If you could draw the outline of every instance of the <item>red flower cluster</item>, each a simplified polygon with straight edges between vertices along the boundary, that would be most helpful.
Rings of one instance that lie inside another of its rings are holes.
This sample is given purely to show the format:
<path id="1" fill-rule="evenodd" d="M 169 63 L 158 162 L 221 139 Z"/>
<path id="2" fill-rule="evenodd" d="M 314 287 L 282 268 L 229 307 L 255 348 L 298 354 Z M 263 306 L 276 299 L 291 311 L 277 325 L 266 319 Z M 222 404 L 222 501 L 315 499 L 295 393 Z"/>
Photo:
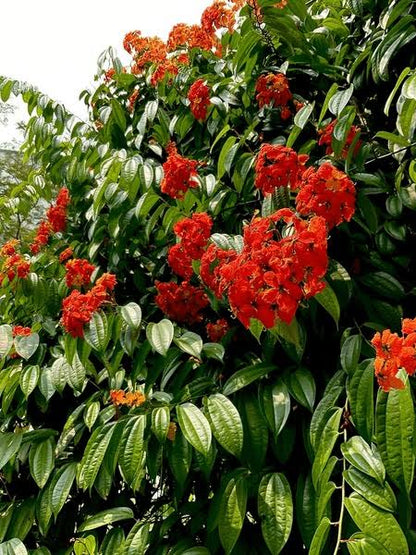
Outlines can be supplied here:
<path id="1" fill-rule="evenodd" d="M 73 255 L 73 251 L 71 247 L 69 247 L 60 253 L 59 258 L 59 262 L 62 263 L 66 261 L 72 257 Z"/>
<path id="2" fill-rule="evenodd" d="M 74 337 L 83 337 L 83 326 L 91 320 L 93 313 L 97 311 L 108 298 L 108 291 L 113 289 L 116 283 L 116 277 L 112 274 L 103 274 L 96 284 L 91 290 L 84 294 L 77 290 L 73 290 L 68 297 L 65 298 L 62 303 L 63 309 L 61 321 L 66 331 Z"/>
<path id="3" fill-rule="evenodd" d="M 316 170 L 313 168 L 308 168 L 302 177 L 301 187 L 296 199 L 296 208 L 299 213 L 306 216 L 313 214 L 323 217 L 326 221 L 329 229 L 345 221 L 350 221 L 355 211 L 355 200 L 356 192 L 353 182 L 341 171 L 337 169 L 329 163 L 325 163 Z"/>
<path id="4" fill-rule="evenodd" d="M 206 326 L 207 334 L 211 342 L 219 342 L 225 336 L 229 329 L 229 325 L 226 319 L 223 318 L 216 321 L 217 322 L 209 323 Z"/>
<path id="5" fill-rule="evenodd" d="M 197 174 L 196 169 L 198 165 L 198 161 L 186 158 L 178 154 L 175 143 L 171 142 L 166 148 L 168 155 L 167 161 L 163 164 L 164 176 L 161 185 L 161 191 L 173 198 L 181 199 L 189 188 L 195 188 L 198 184 L 196 180 Z"/>
<path id="6" fill-rule="evenodd" d="M 127 393 L 122 390 L 110 390 L 110 399 L 112 403 L 116 406 L 122 405 L 132 407 L 137 407 L 141 405 L 146 401 L 146 397 L 143 393 L 139 392 L 127 392 Z"/>
<path id="7" fill-rule="evenodd" d="M 210 103 L 210 89 L 205 83 L 203 79 L 197 79 L 191 86 L 188 93 L 188 99 L 190 102 L 190 108 L 193 115 L 197 120 L 204 121 L 207 116 L 207 108 Z"/>
<path id="8" fill-rule="evenodd" d="M 276 73 L 278 74 L 268 73 L 270 74 L 260 76 L 256 83 L 257 100 L 260 108 L 269 105 L 277 108 L 281 108 L 281 115 L 282 119 L 287 119 L 291 114 L 288 104 L 292 98 L 292 94 L 289 87 L 289 83 L 286 77 L 283 73 Z"/>
<path id="9" fill-rule="evenodd" d="M 326 154 L 330 155 L 333 153 L 332 144 L 332 138 L 334 129 L 338 121 L 335 119 L 322 129 L 318 130 L 318 134 L 320 137 L 318 143 L 321 146 L 326 146 Z M 341 157 L 345 159 L 347 156 L 350 148 L 356 136 L 361 130 L 358 126 L 351 126 L 344 146 L 341 152 Z M 357 154 L 362 144 L 359 139 L 355 145 L 353 153 L 355 157 Z"/>
<path id="10" fill-rule="evenodd" d="M 8 241 L 0 248 L 0 256 L 11 256 L 15 254 L 16 254 L 16 247 L 20 244 L 19 240 L 15 239 L 12 239 Z"/>
<path id="11" fill-rule="evenodd" d="M 2 266 L 0 276 L 0 285 L 6 276 L 11 282 L 16 276 L 19 278 L 24 279 L 28 277 L 30 270 L 30 263 L 25 260 L 21 254 L 16 252 L 7 256 L 2 263 Z M 10 252 L 14 251 L 14 247 L 7 244 L 6 250 Z M 18 244 L 16 242 L 15 246 Z"/>
<path id="12" fill-rule="evenodd" d="M 66 283 L 68 287 L 80 287 L 84 285 L 88 285 L 90 282 L 92 274 L 96 267 L 89 262 L 88 260 L 84 259 L 74 259 L 67 262 L 65 266 L 66 272 Z"/>
<path id="13" fill-rule="evenodd" d="M 180 238 L 181 242 L 171 247 L 168 254 L 168 263 L 174 272 L 185 279 L 190 279 L 193 273 L 192 264 L 192 260 L 199 260 L 203 254 L 210 236 L 213 223 L 209 215 L 204 212 L 193 214 L 191 218 L 185 218 L 181 220 L 174 225 L 174 233 Z"/>
<path id="14" fill-rule="evenodd" d="M 249 327 L 251 318 L 259 320 L 267 328 L 273 327 L 278 319 L 287 323 L 291 322 L 301 301 L 316 294 L 324 288 L 323 278 L 326 272 L 328 262 L 326 228 L 324 220 L 319 217 L 314 217 L 309 221 L 300 220 L 289 208 L 278 211 L 270 217 L 256 218 L 244 229 L 244 246 L 241 254 L 236 254 L 231 262 L 218 265 L 213 274 L 217 269 L 216 282 L 218 292 L 226 293 L 231 308 L 244 326 Z M 276 224 L 285 223 L 286 228 L 284 236 L 280 234 Z M 201 267 L 204 262 L 203 256 Z"/>
<path id="15" fill-rule="evenodd" d="M 277 187 L 289 187 L 293 190 L 298 188 L 301 177 L 305 169 L 304 165 L 308 159 L 308 155 L 298 155 L 292 148 L 279 145 L 263 144 L 257 157 L 255 168 L 255 186 L 262 191 L 263 195 L 272 194 Z"/>
<path id="16" fill-rule="evenodd" d="M 155 284 L 158 292 L 155 301 L 159 308 L 170 318 L 180 323 L 186 323 L 191 325 L 202 320 L 202 311 L 209 303 L 208 298 L 202 288 L 193 286 L 186 281 L 184 281 L 179 285 L 174 282 L 163 282 L 156 281 Z"/>
<path id="17" fill-rule="evenodd" d="M 234 249 L 226 250 L 220 248 L 214 244 L 210 244 L 201 259 L 200 276 L 207 287 L 214 293 L 216 297 L 220 299 L 223 294 L 223 287 L 221 274 L 221 270 L 223 266 L 233 261 L 237 257 L 237 253 Z"/>
<path id="18" fill-rule="evenodd" d="M 227 28 L 229 32 L 232 32 L 235 21 L 235 17 L 234 10 L 227 6 L 226 2 L 219 0 L 215 0 L 212 5 L 206 8 L 203 13 L 201 19 L 201 26 L 210 36 L 215 36 L 216 31 L 222 28 Z"/>
<path id="19" fill-rule="evenodd" d="M 69 190 L 64 186 L 59 192 L 55 203 L 47 210 L 47 219 L 41 222 L 39 226 L 34 240 L 30 248 L 30 249 L 33 254 L 37 254 L 40 250 L 42 246 L 46 245 L 52 232 L 61 232 L 65 230 L 67 208 L 70 201 Z"/>
<path id="20" fill-rule="evenodd" d="M 416 319 L 404 319 L 402 323 L 402 336 L 400 337 L 397 333 L 393 333 L 388 329 L 375 334 L 371 342 L 376 352 L 376 356 L 374 364 L 375 372 L 380 387 L 387 392 L 391 389 L 404 389 L 404 382 L 396 376 L 399 369 L 403 368 L 409 376 L 413 376 L 416 371 Z"/>
<path id="21" fill-rule="evenodd" d="M 32 331 L 30 327 L 25 327 L 18 325 L 17 325 L 13 327 L 12 332 L 13 337 L 22 336 L 27 336 L 31 335 Z"/>

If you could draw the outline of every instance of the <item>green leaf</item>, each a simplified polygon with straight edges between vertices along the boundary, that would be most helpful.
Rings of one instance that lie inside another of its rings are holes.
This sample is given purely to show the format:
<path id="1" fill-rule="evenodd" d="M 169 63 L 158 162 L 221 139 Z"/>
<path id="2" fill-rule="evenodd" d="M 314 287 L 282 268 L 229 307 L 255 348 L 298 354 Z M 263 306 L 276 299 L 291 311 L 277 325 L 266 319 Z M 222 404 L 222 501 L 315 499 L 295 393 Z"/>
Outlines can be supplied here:
<path id="1" fill-rule="evenodd" d="M 77 463 L 72 462 L 59 469 L 53 479 L 51 491 L 50 504 L 55 519 L 63 507 L 68 497 L 76 475 Z"/>
<path id="2" fill-rule="evenodd" d="M 289 483 L 284 474 L 278 473 L 273 473 L 263 477 L 259 485 L 258 500 L 258 511 L 261 522 L 262 534 L 267 546 L 272 554 L 277 554 L 281 552 L 289 537 L 292 525 L 293 517 L 293 506 L 291 492 Z"/>
<path id="3" fill-rule="evenodd" d="M 124 110 L 121 105 L 117 100 L 113 98 L 111 101 L 112 113 L 114 117 L 114 119 L 118 126 L 123 132 L 126 130 L 126 126 L 127 124 Z"/>
<path id="4" fill-rule="evenodd" d="M 397 301 L 399 301 L 405 296 L 405 291 L 401 283 L 395 278 L 386 272 L 380 272 L 372 272 L 361 277 L 360 282 L 373 291 L 383 297 Z"/>
<path id="5" fill-rule="evenodd" d="M 139 329 L 141 323 L 142 317 L 142 312 L 140 306 L 134 302 L 130 302 L 121 308 L 121 316 L 128 326 L 134 329 Z"/>
<path id="6" fill-rule="evenodd" d="M 385 104 L 384 109 L 384 114 L 388 117 L 391 104 L 401 84 L 411 70 L 411 68 L 410 67 L 406 67 L 401 73 L 397 80 L 395 85 L 390 94 Z"/>
<path id="7" fill-rule="evenodd" d="M 217 175 L 218 179 L 222 178 L 227 168 L 230 164 L 230 157 L 233 158 L 235 154 L 235 149 L 234 147 L 238 137 L 230 136 L 225 142 L 222 148 L 218 158 L 218 162 Z"/>
<path id="8" fill-rule="evenodd" d="M 107 318 L 103 312 L 95 312 L 90 322 L 85 326 L 84 331 L 84 338 L 89 345 L 95 350 L 101 353 L 104 353 L 107 347 L 108 343 L 110 339 L 110 331 L 108 327 Z"/>
<path id="9" fill-rule="evenodd" d="M 296 114 L 294 118 L 294 124 L 301 129 L 303 129 L 308 121 L 312 113 L 314 108 L 315 102 L 311 102 L 313 103 L 308 103 L 303 106 Z"/>
<path id="10" fill-rule="evenodd" d="M 322 551 L 325 545 L 331 525 L 330 519 L 328 517 L 324 517 L 321 521 L 313 537 L 309 551 L 309 555 L 319 555 L 324 552 Z"/>
<path id="11" fill-rule="evenodd" d="M 32 445 L 29 456 L 30 472 L 32 476 L 39 488 L 43 488 L 47 481 L 54 466 L 54 450 L 55 444 L 52 438 L 37 444 Z"/>
<path id="12" fill-rule="evenodd" d="M 117 508 L 108 509 L 101 511 L 93 516 L 87 519 L 79 526 L 78 531 L 83 532 L 94 529 L 111 524 L 118 521 L 131 519 L 134 518 L 134 514 L 131 508 L 125 507 L 115 507 Z"/>
<path id="13" fill-rule="evenodd" d="M 360 530 L 365 534 L 367 534 L 375 539 L 385 547 L 390 555 L 407 555 L 409 551 L 406 539 L 399 525 L 393 515 L 378 508 L 369 503 L 357 493 L 352 493 L 345 501 L 345 505 L 351 517 Z"/>
<path id="14" fill-rule="evenodd" d="M 374 449 L 373 451 L 361 436 L 354 436 L 341 445 L 341 451 L 344 457 L 356 468 L 366 474 L 374 478 L 382 485 L 383 485 L 385 478 L 385 468 L 378 453 Z"/>
<path id="15" fill-rule="evenodd" d="M 395 485 L 404 492 L 409 493 L 413 482 L 415 458 L 414 449 L 414 434 L 415 412 L 408 380 L 405 388 L 401 390 L 392 390 L 388 393 L 379 390 L 376 405 L 376 438 L 379 451 L 388 475 Z"/>
<path id="16" fill-rule="evenodd" d="M 354 424 L 356 428 L 366 441 L 370 442 L 372 439 L 374 424 L 374 363 L 372 359 L 370 362 L 365 361 L 357 367 L 353 375 L 349 377 L 347 384 L 347 389 L 351 413 Z"/>
<path id="17" fill-rule="evenodd" d="M 287 382 L 291 394 L 297 402 L 312 412 L 316 394 L 316 388 L 315 381 L 311 372 L 303 367 L 288 375 Z"/>
<path id="18" fill-rule="evenodd" d="M 21 540 L 17 538 L 12 539 L 0 544 L 0 555 L 28 555 L 28 552 L 25 547 Z"/>
<path id="19" fill-rule="evenodd" d="M 319 304 L 323 307 L 334 320 L 337 326 L 339 321 L 340 315 L 340 308 L 338 300 L 336 295 L 333 289 L 327 283 L 324 289 L 314 297 Z"/>
<path id="20" fill-rule="evenodd" d="M 127 537 L 123 550 L 123 555 L 145 555 L 147 548 L 148 544 L 149 530 L 150 524 L 137 521 L 136 523 L 130 531 Z"/>
<path id="21" fill-rule="evenodd" d="M 368 501 L 377 506 L 389 512 L 395 512 L 397 507 L 396 499 L 393 491 L 387 482 L 381 485 L 377 481 L 355 468 L 350 468 L 343 473 L 344 477 L 348 483 L 354 490 Z"/>
<path id="22" fill-rule="evenodd" d="M 165 442 L 169 428 L 170 420 L 170 412 L 169 407 L 164 406 L 153 409 L 151 419 L 152 423 L 151 424 L 152 431 L 160 442 Z"/>
<path id="23" fill-rule="evenodd" d="M 201 452 L 204 456 L 208 455 L 210 449 L 212 437 L 211 429 L 208 421 L 201 411 L 196 406 L 191 403 L 184 403 L 176 407 L 176 410 L 180 427 L 186 439 L 197 451 Z"/>
<path id="24" fill-rule="evenodd" d="M 348 88 L 344 90 L 336 92 L 330 99 L 328 105 L 330 111 L 334 116 L 338 117 L 346 106 L 350 100 L 354 90 L 353 83 Z"/>
<path id="25" fill-rule="evenodd" d="M 145 415 L 132 416 L 128 419 L 123 431 L 121 442 L 119 457 L 119 463 L 122 474 L 125 480 L 131 487 L 133 491 L 137 490 L 140 485 L 142 477 L 142 471 L 146 459 L 144 435 L 145 433 L 147 419 Z"/>
<path id="26" fill-rule="evenodd" d="M 344 388 L 345 376 L 342 371 L 338 371 L 331 379 L 328 383 L 323 396 L 313 413 L 310 424 L 310 440 L 313 450 L 316 451 L 317 444 L 327 421 L 337 400 Z"/>
<path id="27" fill-rule="evenodd" d="M 352 375 L 356 369 L 358 364 L 361 352 L 362 340 L 361 335 L 351 335 L 345 339 L 341 349 L 340 359 L 341 365 L 343 369 L 347 374 Z"/>
<path id="28" fill-rule="evenodd" d="M 115 422 L 111 422 L 97 427 L 94 431 L 89 440 L 80 463 L 77 479 L 79 487 L 85 490 L 92 487 L 96 478 L 104 458 L 107 448 L 109 444 L 115 428 Z"/>
<path id="29" fill-rule="evenodd" d="M 0 357 L 5 357 L 9 352 L 11 348 L 13 343 L 13 339 L 12 330 L 11 326 L 7 324 L 0 325 Z"/>
<path id="30" fill-rule="evenodd" d="M 316 445 L 316 452 L 312 468 L 312 479 L 315 489 L 318 485 L 321 477 L 322 470 L 328 461 L 339 435 L 339 430 L 340 422 L 343 411 L 343 409 L 339 408 L 334 411 L 332 415 L 328 420 Z"/>
<path id="31" fill-rule="evenodd" d="M 234 373 L 226 382 L 223 389 L 223 394 L 227 396 L 245 387 L 251 383 L 271 372 L 277 369 L 277 366 L 266 363 L 259 363 L 244 368 Z"/>
<path id="32" fill-rule="evenodd" d="M 231 478 L 226 487 L 221 500 L 219 511 L 219 521 L 218 528 L 220 540 L 226 555 L 230 553 L 235 545 L 242 529 L 245 517 L 247 500 L 247 488 L 244 475 L 236 478 Z"/>
<path id="33" fill-rule="evenodd" d="M 14 345 L 17 353 L 23 358 L 27 360 L 35 353 L 39 345 L 39 336 L 37 333 L 33 333 L 28 336 L 18 336 L 14 338 Z"/>
<path id="34" fill-rule="evenodd" d="M 299 326 L 296 318 L 293 318 L 292 323 L 288 324 L 282 321 L 278 321 L 274 327 L 269 330 L 273 335 L 276 335 L 289 343 L 294 345 L 299 348 L 300 344 L 300 339 Z"/>
<path id="35" fill-rule="evenodd" d="M 22 433 L 0 432 L 0 469 L 2 469 L 9 460 L 16 454 L 20 447 L 22 441 L 23 435 Z"/>
<path id="36" fill-rule="evenodd" d="M 287 387 L 283 380 L 280 377 L 274 385 L 265 386 L 262 391 L 261 399 L 264 415 L 271 431 L 276 439 L 284 427 L 289 416 L 291 405 L 289 392 Z"/>
<path id="37" fill-rule="evenodd" d="M 383 545 L 373 538 L 362 533 L 355 533 L 347 540 L 346 544 L 350 555 L 389 555 L 389 552 L 385 549 Z"/>
<path id="38" fill-rule="evenodd" d="M 23 368 L 20 377 L 20 386 L 26 398 L 32 393 L 36 386 L 38 382 L 40 374 L 40 369 L 38 365 L 32 366 L 33 365 Z"/>
<path id="39" fill-rule="evenodd" d="M 196 358 L 200 360 L 203 346 L 203 342 L 201 337 L 197 334 L 192 332 L 186 332 L 179 338 L 175 338 L 174 342 L 183 352 L 187 353 Z"/>
<path id="40" fill-rule="evenodd" d="M 86 408 L 83 415 L 84 421 L 88 429 L 91 430 L 99 414 L 101 406 L 99 401 L 92 401 Z"/>
<path id="41" fill-rule="evenodd" d="M 224 346 L 218 343 L 205 343 L 203 346 L 202 353 L 206 355 L 207 358 L 212 358 L 219 361 L 219 362 L 223 362 L 224 354 L 225 354 L 225 350 Z"/>
<path id="42" fill-rule="evenodd" d="M 162 319 L 159 323 L 148 323 L 146 330 L 146 336 L 149 342 L 153 349 L 163 356 L 167 356 L 166 355 L 173 339 L 174 333 L 174 329 L 173 325 L 171 321 L 166 319 Z"/>
<path id="43" fill-rule="evenodd" d="M 179 487 L 182 488 L 188 475 L 190 469 L 192 458 L 192 448 L 181 431 L 179 429 L 176 433 L 169 455 L 169 461 L 172 472 Z"/>
<path id="44" fill-rule="evenodd" d="M 325 116 L 327 110 L 331 99 L 335 94 L 336 93 L 338 88 L 338 84 L 337 83 L 333 83 L 327 93 L 324 101 L 322 107 L 319 117 L 318 124 L 319 126 Z"/>
<path id="45" fill-rule="evenodd" d="M 219 393 L 208 397 L 205 404 L 207 411 L 213 434 L 216 439 L 224 449 L 236 457 L 240 456 L 243 446 L 243 425 L 238 411 L 231 401 L 223 395 Z"/>

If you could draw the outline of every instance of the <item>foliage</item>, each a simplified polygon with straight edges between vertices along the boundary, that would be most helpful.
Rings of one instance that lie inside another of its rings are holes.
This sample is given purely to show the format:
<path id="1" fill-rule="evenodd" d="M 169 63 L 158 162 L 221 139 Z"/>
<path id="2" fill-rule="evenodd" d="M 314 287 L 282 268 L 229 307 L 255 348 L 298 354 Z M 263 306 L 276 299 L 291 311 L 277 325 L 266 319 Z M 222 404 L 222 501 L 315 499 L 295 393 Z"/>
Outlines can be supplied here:
<path id="1" fill-rule="evenodd" d="M 111 49 L 100 58 L 97 90 L 82 93 L 90 112 L 89 122 L 80 122 L 59 105 L 28 86 L 3 78 L 0 82 L 1 98 L 21 94 L 31 113 L 24 148 L 54 187 L 63 187 L 32 243 L 2 247 L 0 414 L 0 553 L 82 553 L 228 554 L 301 553 L 306 547 L 310 553 L 415 553 L 414 523 L 414 383 L 402 369 L 403 389 L 376 392 L 372 337 L 385 328 L 400 332 L 403 317 L 415 316 L 414 289 L 416 81 L 414 63 L 416 8 L 410 0 L 318 0 L 314 2 L 253 0 L 243 5 L 234 26 L 223 12 L 208 45 L 194 44 L 199 29 L 187 29 L 187 47 L 183 52 L 176 32 L 173 48 L 130 32 L 124 44 L 133 54 L 131 67 L 123 68 Z M 298 277 L 283 312 L 283 282 L 270 286 L 288 258 Z M 324 182 L 323 203 L 312 206 L 296 195 L 300 186 L 313 198 Z M 286 166 L 270 164 L 258 155 L 264 144 L 288 147 L 267 150 Z M 280 304 L 259 306 L 263 291 L 282 294 Z M 269 269 L 256 289 L 250 263 Z M 73 256 L 72 273 L 69 279 L 63 262 Z M 282 185 L 269 194 L 270 178 Z M 195 294 L 199 309 L 190 301 Z"/>

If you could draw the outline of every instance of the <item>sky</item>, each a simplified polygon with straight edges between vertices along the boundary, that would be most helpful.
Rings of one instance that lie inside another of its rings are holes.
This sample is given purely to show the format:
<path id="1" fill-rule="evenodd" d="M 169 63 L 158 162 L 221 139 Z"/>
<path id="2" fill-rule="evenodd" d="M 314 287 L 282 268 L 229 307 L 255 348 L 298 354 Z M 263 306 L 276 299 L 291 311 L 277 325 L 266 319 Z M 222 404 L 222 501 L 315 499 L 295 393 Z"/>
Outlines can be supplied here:
<path id="1" fill-rule="evenodd" d="M 55 0 L 17 0 L 5 2 L 1 8 L 0 31 L 0 74 L 31 83 L 53 99 L 63 103 L 68 110 L 82 117 L 86 113 L 83 105 L 78 99 L 79 93 L 86 88 L 94 88 L 94 75 L 96 71 L 96 62 L 101 52 L 110 46 L 114 47 L 124 64 L 129 60 L 122 47 L 123 39 L 126 33 L 133 30 L 141 30 L 144 35 L 157 35 L 165 39 L 173 25 L 180 22 L 197 23 L 210 0 L 75 0 L 59 2 Z M 12 132 L 14 120 L 23 114 L 19 107 L 15 118 L 9 118 L 8 134 Z M 6 126 L 0 126 L 0 143 L 5 140 Z"/>

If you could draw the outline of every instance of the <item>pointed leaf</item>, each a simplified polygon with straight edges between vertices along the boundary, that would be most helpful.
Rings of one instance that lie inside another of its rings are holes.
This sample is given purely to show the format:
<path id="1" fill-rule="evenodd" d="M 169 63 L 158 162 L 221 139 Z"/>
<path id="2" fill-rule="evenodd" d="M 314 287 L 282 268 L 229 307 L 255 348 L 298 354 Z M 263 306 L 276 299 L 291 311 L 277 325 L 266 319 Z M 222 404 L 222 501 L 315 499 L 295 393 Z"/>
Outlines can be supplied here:
<path id="1" fill-rule="evenodd" d="M 166 355 L 173 339 L 174 333 L 174 329 L 173 325 L 171 321 L 166 319 L 162 319 L 159 323 L 149 323 L 146 329 L 146 335 L 149 342 L 154 350 L 163 356 L 167 356 Z"/>
<path id="2" fill-rule="evenodd" d="M 209 419 L 214 436 L 223 448 L 234 456 L 239 457 L 243 446 L 243 425 L 238 411 L 231 401 L 223 395 L 218 393 L 210 396 L 206 401 L 206 407 Z"/>
<path id="3" fill-rule="evenodd" d="M 290 487 L 289 483 L 284 475 L 279 473 L 273 473 L 263 477 L 259 485 L 258 500 L 258 510 L 260 518 L 263 537 L 271 553 L 276 555 L 281 552 L 289 537 L 292 525 L 293 517 L 293 505 Z"/>
<path id="4" fill-rule="evenodd" d="M 185 403 L 176 407 L 179 424 L 184 435 L 188 442 L 198 451 L 207 456 L 210 448 L 212 437 L 211 429 L 208 421 L 201 411 L 196 406 L 191 403 Z"/>

